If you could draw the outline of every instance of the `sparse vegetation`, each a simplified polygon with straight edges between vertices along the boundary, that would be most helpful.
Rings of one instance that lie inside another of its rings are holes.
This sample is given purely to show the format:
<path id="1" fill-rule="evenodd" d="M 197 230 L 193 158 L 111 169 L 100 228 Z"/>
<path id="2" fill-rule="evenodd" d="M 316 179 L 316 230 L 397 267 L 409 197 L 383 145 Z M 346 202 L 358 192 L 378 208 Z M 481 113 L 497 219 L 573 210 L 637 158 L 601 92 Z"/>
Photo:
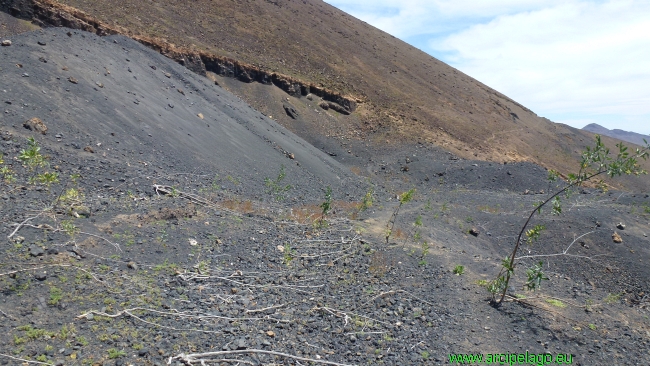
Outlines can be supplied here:
<path id="1" fill-rule="evenodd" d="M 637 148 L 634 154 L 630 155 L 626 146 L 622 143 L 617 144 L 618 151 L 616 156 L 612 157 L 609 149 L 605 147 L 597 134 L 594 147 L 587 147 L 583 153 L 579 171 L 575 174 L 569 174 L 566 186 L 535 206 L 522 227 L 516 240 L 512 254 L 502 261 L 502 269 L 488 287 L 488 291 L 492 294 L 494 304 L 502 303 L 508 289 L 509 283 L 515 271 L 515 261 L 524 233 L 529 243 L 538 240 L 544 228 L 542 225 L 537 225 L 532 229 L 526 230 L 534 215 L 540 214 L 542 209 L 546 204 L 551 203 L 553 207 L 552 211 L 554 215 L 562 214 L 562 209 L 560 195 L 565 194 L 570 195 L 575 188 L 581 186 L 586 182 L 600 175 L 605 175 L 612 178 L 624 175 L 635 175 L 648 174 L 638 164 L 639 159 L 647 160 L 650 148 L 650 144 L 646 143 L 646 148 Z M 541 261 L 528 271 L 529 277 L 526 287 L 530 290 L 536 290 L 546 278 L 542 271 Z M 557 179 L 557 173 L 549 172 L 549 181 Z M 500 297 L 497 302 L 496 295 L 500 293 Z"/>
<path id="2" fill-rule="evenodd" d="M 178 264 L 172 263 L 169 262 L 168 259 L 165 259 L 164 262 L 153 267 L 152 269 L 157 272 L 162 271 L 166 271 L 171 274 L 175 273 L 179 268 Z"/>
<path id="3" fill-rule="evenodd" d="M 58 177 L 58 173 L 46 172 L 45 173 L 39 174 L 37 177 L 37 181 L 42 184 L 46 185 L 49 188 L 50 185 L 54 183 L 58 183 L 59 181 Z"/>
<path id="4" fill-rule="evenodd" d="M 114 348 L 112 348 L 107 350 L 108 355 L 109 359 L 115 359 L 126 356 L 126 352 L 123 350 L 118 350 Z"/>
<path id="5" fill-rule="evenodd" d="M 267 188 L 267 193 L 273 196 L 276 201 L 281 201 L 285 199 L 285 194 L 293 187 L 288 184 L 282 184 L 286 176 L 285 167 L 284 165 L 281 165 L 280 170 L 277 177 L 273 180 L 267 177 L 264 181 Z"/>
<path id="6" fill-rule="evenodd" d="M 18 158 L 24 164 L 31 170 L 29 171 L 34 171 L 40 167 L 45 167 L 47 164 L 45 157 L 40 153 L 41 148 L 33 137 L 28 137 L 28 148 L 20 151 Z"/>
<path id="7" fill-rule="evenodd" d="M 65 220 L 61 222 L 61 227 L 64 232 L 72 238 L 74 239 L 75 235 L 80 231 L 78 227 L 77 228 L 71 220 Z"/>
<path id="8" fill-rule="evenodd" d="M 616 303 L 620 301 L 621 293 L 613 294 L 609 293 L 607 296 L 604 300 L 605 303 L 610 304 Z"/>
<path id="9" fill-rule="evenodd" d="M 50 297 L 48 303 L 48 304 L 53 305 L 57 305 L 62 300 L 63 296 L 63 292 L 60 288 L 54 287 L 50 287 Z"/>
<path id="10" fill-rule="evenodd" d="M 282 254 L 283 252 L 283 260 L 284 264 L 288 266 L 292 262 L 295 257 L 295 250 L 292 249 L 289 243 L 285 243 L 283 247 Z"/>
<path id="11" fill-rule="evenodd" d="M 456 265 L 453 270 L 453 273 L 458 276 L 464 274 L 464 266 L 460 265 Z"/>
<path id="12" fill-rule="evenodd" d="M 372 207 L 373 203 L 374 188 L 371 186 L 364 196 L 361 203 L 359 204 L 357 213 L 360 213 L 365 211 Z"/>
<path id="13" fill-rule="evenodd" d="M 430 247 L 428 243 L 426 242 L 422 242 L 421 246 L 422 250 L 420 259 L 419 264 L 421 266 L 426 266 L 427 263 L 426 258 L 429 253 Z"/>
<path id="14" fill-rule="evenodd" d="M 328 186 L 325 193 L 325 199 L 319 207 L 322 209 L 320 218 L 316 220 L 315 225 L 316 227 L 321 228 L 327 227 L 326 217 L 329 213 L 332 207 L 332 189 Z"/>

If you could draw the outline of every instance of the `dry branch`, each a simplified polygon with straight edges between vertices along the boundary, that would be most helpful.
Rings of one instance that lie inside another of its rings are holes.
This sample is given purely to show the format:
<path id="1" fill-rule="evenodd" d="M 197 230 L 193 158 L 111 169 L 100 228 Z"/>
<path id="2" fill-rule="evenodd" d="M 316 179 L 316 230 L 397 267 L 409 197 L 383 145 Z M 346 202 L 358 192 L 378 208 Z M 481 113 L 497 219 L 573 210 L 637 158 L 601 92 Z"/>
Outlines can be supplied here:
<path id="1" fill-rule="evenodd" d="M 308 362 L 339 366 L 355 366 L 350 364 L 345 364 L 315 359 L 311 359 L 274 351 L 270 351 L 254 349 L 249 349 L 245 350 L 240 350 L 222 351 L 191 354 L 184 354 L 182 353 L 174 357 L 170 357 L 167 363 L 169 365 L 173 359 L 185 362 L 191 365 L 194 363 L 199 363 L 209 361 L 203 358 L 205 357 L 227 355 L 252 353 L 272 355 Z"/>
<path id="2" fill-rule="evenodd" d="M 51 363 L 40 362 L 38 361 L 33 361 L 15 357 L 5 354 L 0 353 L 0 356 L 7 357 L 14 360 L 20 361 L 24 363 L 42 364 L 45 365 L 51 365 Z"/>

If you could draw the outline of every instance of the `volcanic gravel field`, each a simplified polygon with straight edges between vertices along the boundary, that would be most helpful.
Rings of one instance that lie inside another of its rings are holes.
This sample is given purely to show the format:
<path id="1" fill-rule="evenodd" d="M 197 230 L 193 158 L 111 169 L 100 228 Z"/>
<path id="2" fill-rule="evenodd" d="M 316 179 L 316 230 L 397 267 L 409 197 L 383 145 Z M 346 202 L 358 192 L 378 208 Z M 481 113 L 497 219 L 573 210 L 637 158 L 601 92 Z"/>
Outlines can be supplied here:
<path id="1" fill-rule="evenodd" d="M 522 245 L 521 262 L 505 303 L 493 308 L 489 293 L 477 283 L 495 278 L 530 210 L 565 183 L 548 183 L 546 169 L 529 163 L 502 163 L 464 160 L 431 145 L 344 154 L 330 153 L 343 149 L 331 139 L 312 137 L 323 145 L 313 146 L 208 79 L 196 75 L 158 53 L 122 36 L 103 37 L 64 28 L 49 28 L 10 37 L 13 45 L 0 48 L 0 144 L 3 158 L 0 189 L 0 364 L 111 365 L 217 364 L 286 365 L 430 365 L 449 364 L 449 353 L 501 353 L 570 354 L 575 365 L 650 365 L 650 266 L 650 199 L 647 192 L 603 192 L 587 187 L 564 199 L 562 216 L 545 210 L 532 222 L 547 227 L 537 243 Z M 527 266 L 542 260 L 548 280 L 537 293 L 522 290 Z M 31 169 L 18 159 L 32 136 L 47 164 Z M 385 239 L 386 225 L 398 204 L 397 195 L 415 187 L 414 201 L 402 205 L 389 241 Z M 58 183 L 29 182 L 42 173 L 58 173 Z M 328 186 L 332 189 L 331 211 L 322 216 Z M 366 210 L 359 209 L 367 193 L 374 203 Z M 33 121 L 29 130 L 23 123 L 38 117 L 47 128 Z M 465 267 L 462 274 L 452 273 L 457 264 Z M 611 240 L 616 231 L 622 243 Z"/>

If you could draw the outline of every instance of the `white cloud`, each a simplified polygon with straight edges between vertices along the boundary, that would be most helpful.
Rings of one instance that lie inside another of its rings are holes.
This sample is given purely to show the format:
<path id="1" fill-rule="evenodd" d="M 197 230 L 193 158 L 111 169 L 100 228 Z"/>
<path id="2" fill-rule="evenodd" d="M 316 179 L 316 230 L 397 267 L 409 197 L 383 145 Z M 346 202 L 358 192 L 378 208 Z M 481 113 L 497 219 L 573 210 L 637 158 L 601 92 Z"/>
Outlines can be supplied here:
<path id="1" fill-rule="evenodd" d="M 493 1 L 404 0 L 398 3 L 386 0 L 331 0 L 332 4 L 406 41 L 425 38 L 429 41 L 417 46 L 527 106 L 539 114 L 578 127 L 591 122 L 599 123 L 609 128 L 626 128 L 642 133 L 650 134 L 650 32 L 650 2 L 630 0 L 608 1 L 501 0 Z"/>
<path id="2" fill-rule="evenodd" d="M 406 38 L 422 34 L 435 34 L 442 30 L 455 29 L 466 22 L 481 19 L 486 19 L 505 14 L 510 14 L 521 11 L 536 9 L 555 4 L 560 4 L 566 1 L 554 0 L 499 0 L 487 1 L 465 0 L 403 0 L 399 1 L 391 0 L 327 0 L 327 2 L 380 29 L 397 37 Z"/>

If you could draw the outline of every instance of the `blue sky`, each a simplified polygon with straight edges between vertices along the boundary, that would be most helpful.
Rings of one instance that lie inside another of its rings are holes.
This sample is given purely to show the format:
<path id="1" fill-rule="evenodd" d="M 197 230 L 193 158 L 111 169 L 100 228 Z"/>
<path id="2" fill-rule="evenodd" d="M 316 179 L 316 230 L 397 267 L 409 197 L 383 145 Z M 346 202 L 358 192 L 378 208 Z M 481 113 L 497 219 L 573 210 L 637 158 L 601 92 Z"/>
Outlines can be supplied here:
<path id="1" fill-rule="evenodd" d="M 617 128 L 650 135 L 650 2 L 634 0 L 600 1 L 554 0 L 344 0 L 325 0 L 330 4 L 339 8 L 362 20 L 407 42 L 505 94 L 533 110 L 538 115 L 579 128 L 591 123 L 597 123 L 611 129 Z"/>

